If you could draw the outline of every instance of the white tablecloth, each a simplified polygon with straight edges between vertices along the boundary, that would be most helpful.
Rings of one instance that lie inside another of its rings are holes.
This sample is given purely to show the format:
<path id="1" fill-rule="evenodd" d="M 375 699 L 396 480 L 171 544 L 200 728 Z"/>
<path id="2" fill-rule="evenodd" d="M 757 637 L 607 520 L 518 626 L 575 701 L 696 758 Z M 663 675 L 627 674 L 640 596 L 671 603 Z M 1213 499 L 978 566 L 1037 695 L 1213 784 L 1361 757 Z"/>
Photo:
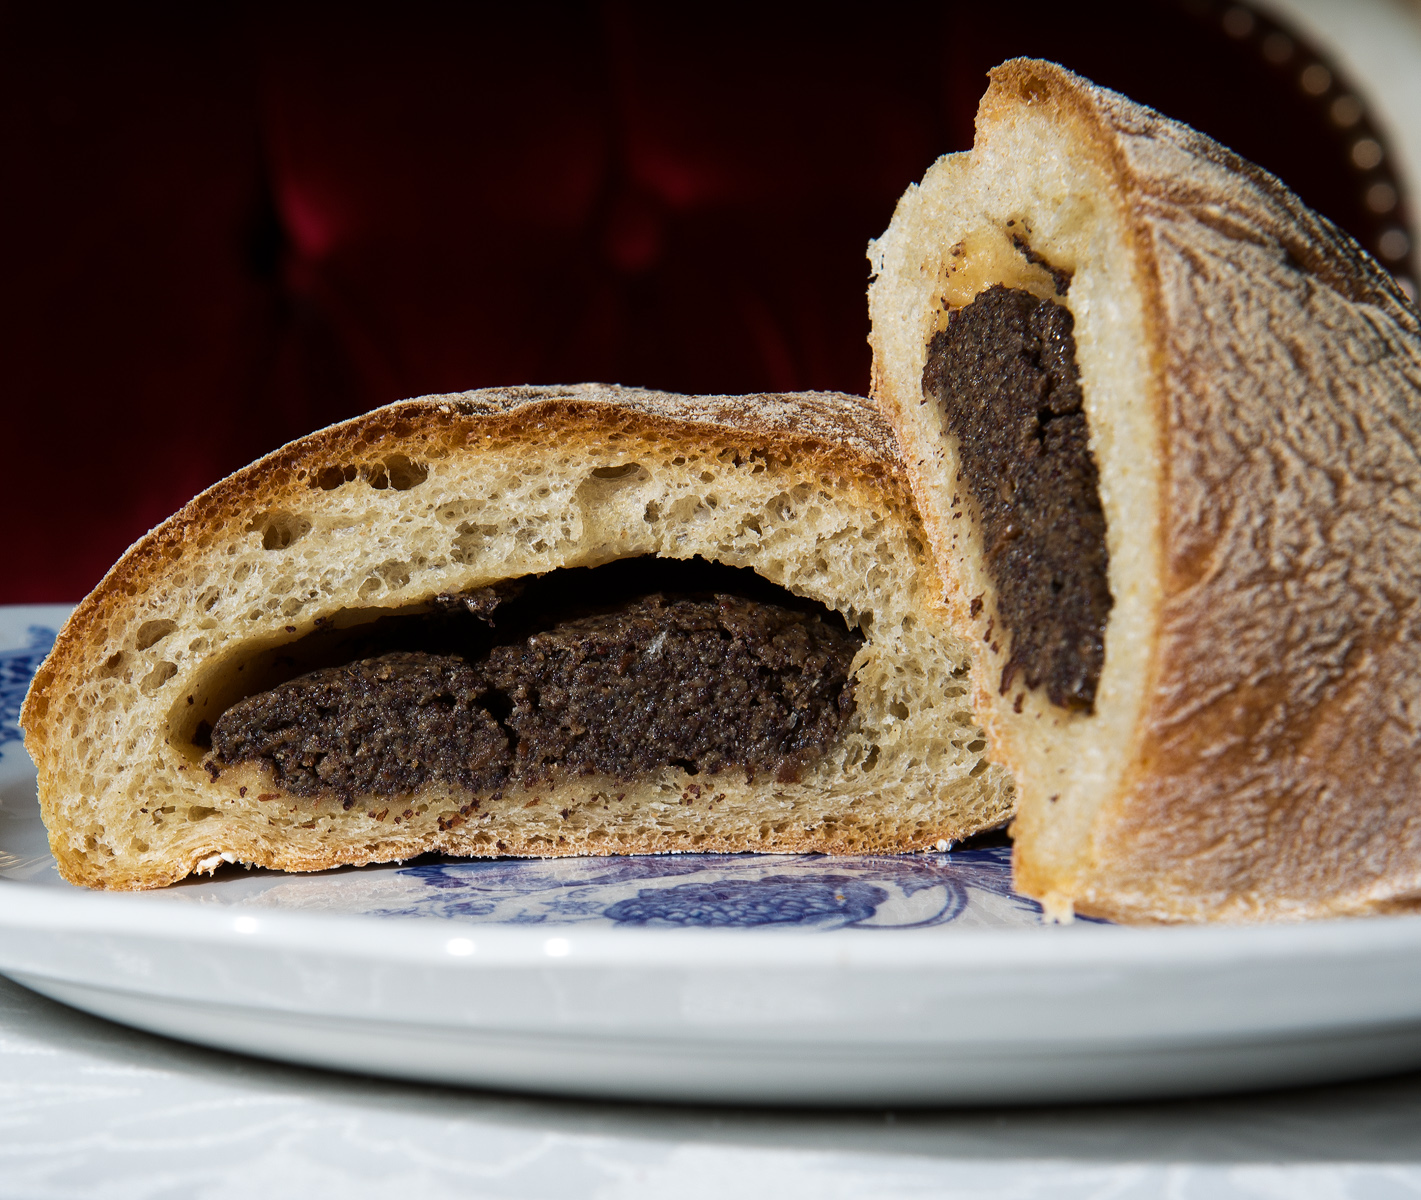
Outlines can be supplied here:
<path id="1" fill-rule="evenodd" d="M 1201 1101 L 1051 1109 L 869 1112 L 762 1111 L 589 1103 L 461 1091 L 306 1070 L 187 1046 L 86 1017 L 0 979 L 0 1196 L 32 1198 L 255 1198 L 259 1200 L 386 1197 L 587 1200 L 799 1200 L 951 1198 L 955 1200 L 1242 1200 L 1392 1200 L 1421 1197 L 1421 1075 L 1341 1086 Z"/>

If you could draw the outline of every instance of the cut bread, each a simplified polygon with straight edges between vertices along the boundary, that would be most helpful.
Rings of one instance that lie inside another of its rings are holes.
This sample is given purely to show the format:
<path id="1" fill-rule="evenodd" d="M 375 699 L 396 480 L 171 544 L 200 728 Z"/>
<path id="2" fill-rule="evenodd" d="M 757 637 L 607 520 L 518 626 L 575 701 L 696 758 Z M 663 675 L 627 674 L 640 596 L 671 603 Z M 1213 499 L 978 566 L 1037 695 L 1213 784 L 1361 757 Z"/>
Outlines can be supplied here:
<path id="1" fill-rule="evenodd" d="M 973 150 L 941 158 L 901 200 L 888 230 L 870 249 L 874 396 L 895 428 L 959 629 L 973 646 L 974 711 L 1020 792 L 1013 830 L 1016 885 L 1062 918 L 1073 911 L 1133 921 L 1290 919 L 1395 910 L 1421 901 L 1421 335 L 1416 308 L 1354 242 L 1265 173 L 1202 135 L 1049 63 L 1018 59 L 995 69 L 978 112 Z M 1088 437 L 1089 455 L 1075 460 L 1049 440 L 1073 421 Z M 1050 356 L 1074 348 L 1075 381 Z"/>
<path id="2" fill-rule="evenodd" d="M 299 440 L 214 486 L 132 547 L 74 613 L 36 677 L 21 714 L 54 854 L 67 880 L 107 889 L 163 886 L 224 861 L 295 870 L 399 860 L 433 850 L 459 855 L 546 855 L 700 851 L 903 851 L 930 848 L 1006 822 L 1014 796 L 1008 775 L 988 762 L 968 705 L 967 654 L 949 619 L 889 428 L 867 401 L 833 394 L 694 398 L 592 385 L 567 388 L 494 390 L 405 401 Z M 764 711 L 780 714 L 769 746 L 677 750 L 679 733 L 719 702 L 742 705 L 720 736 L 748 743 Z M 466 717 L 507 750 L 492 777 L 486 747 L 435 771 Z M 417 657 L 451 629 L 502 667 Z M 669 684 L 645 665 L 673 644 L 685 653 Z M 383 703 L 399 709 L 397 732 L 360 722 Z M 510 678 L 507 670 L 553 671 L 570 644 L 574 674 Z M 551 712 L 532 751 L 519 718 Z M 650 634 L 673 608 L 693 633 Z M 622 736 L 644 719 L 655 736 Z M 650 593 L 661 597 L 628 610 L 624 601 Z"/>

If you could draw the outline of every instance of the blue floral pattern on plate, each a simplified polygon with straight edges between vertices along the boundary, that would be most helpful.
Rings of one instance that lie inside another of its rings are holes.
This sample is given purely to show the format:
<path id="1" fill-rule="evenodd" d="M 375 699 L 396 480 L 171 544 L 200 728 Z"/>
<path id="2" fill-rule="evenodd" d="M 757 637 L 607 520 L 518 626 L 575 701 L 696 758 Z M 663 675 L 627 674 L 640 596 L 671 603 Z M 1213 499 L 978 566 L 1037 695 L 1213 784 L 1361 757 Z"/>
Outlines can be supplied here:
<path id="1" fill-rule="evenodd" d="M 26 629 L 27 644 L 18 648 L 0 649 L 0 747 L 10 741 L 19 741 L 22 736 L 18 723 L 21 704 L 34 674 L 52 646 L 57 635 L 53 629 L 32 624 Z"/>
<path id="2" fill-rule="evenodd" d="M 837 930 L 920 929 L 950 925 L 1037 925 L 1041 907 L 1011 889 L 1010 847 L 994 846 L 945 853 L 832 857 L 816 855 L 686 855 L 591 858 L 462 860 L 442 857 L 398 868 L 365 868 L 310 877 L 268 875 L 269 885 L 261 888 L 256 878 L 231 881 L 248 893 L 239 903 L 247 906 L 326 910 L 396 918 L 429 918 L 502 925 L 599 925 L 607 927 Z"/>

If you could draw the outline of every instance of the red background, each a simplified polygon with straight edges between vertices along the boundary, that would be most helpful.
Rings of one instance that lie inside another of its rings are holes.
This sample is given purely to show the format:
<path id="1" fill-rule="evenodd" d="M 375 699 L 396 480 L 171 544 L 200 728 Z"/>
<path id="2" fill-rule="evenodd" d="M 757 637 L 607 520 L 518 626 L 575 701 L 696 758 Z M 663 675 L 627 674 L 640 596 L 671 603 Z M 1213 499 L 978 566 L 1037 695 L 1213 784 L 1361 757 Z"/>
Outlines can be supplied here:
<path id="1" fill-rule="evenodd" d="M 1400 215 L 1370 213 L 1361 195 L 1388 167 L 1359 173 L 1346 155 L 1365 124 L 1342 131 L 1327 116 L 1345 81 L 1314 98 L 1296 85 L 1306 46 L 1275 64 L 1261 50 L 1273 26 L 1260 18 L 1243 37 L 1225 32 L 1222 4 L 1143 3 L 758 7 L 653 5 L 531 6 L 510 13 L 464 6 L 43 9 L 0 11 L 0 131 L 8 177 L 0 208 L 5 283 L 0 324 L 5 466 L 11 497 L 0 602 L 77 600 L 133 539 L 219 477 L 298 434 L 404 396 L 509 383 L 602 380 L 688 391 L 867 389 L 866 242 L 885 228 L 898 195 L 941 153 L 970 146 L 972 117 L 988 66 L 1018 53 L 1047 56 L 1200 127 L 1278 173 L 1306 199 L 1368 244 Z"/>

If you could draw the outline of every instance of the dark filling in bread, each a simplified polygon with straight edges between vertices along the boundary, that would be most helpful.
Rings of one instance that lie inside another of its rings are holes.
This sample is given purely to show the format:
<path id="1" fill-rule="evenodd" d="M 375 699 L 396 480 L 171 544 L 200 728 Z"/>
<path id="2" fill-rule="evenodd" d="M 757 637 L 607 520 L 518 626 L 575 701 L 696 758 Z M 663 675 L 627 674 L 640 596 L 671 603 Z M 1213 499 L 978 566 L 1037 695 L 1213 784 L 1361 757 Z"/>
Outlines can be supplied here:
<path id="1" fill-rule="evenodd" d="M 490 794 L 505 786 L 594 773 L 629 782 L 674 764 L 693 774 L 736 769 L 789 782 L 838 743 L 855 708 L 849 667 L 863 639 L 826 611 L 805 611 L 734 594 L 650 594 L 621 599 L 591 614 L 551 620 L 546 594 L 504 620 L 500 595 L 486 589 L 474 595 L 442 598 L 444 631 L 424 641 L 450 641 L 459 616 L 495 620 L 490 633 L 457 650 L 401 649 L 315 670 L 240 701 L 221 715 L 211 733 L 210 772 L 243 761 L 263 765 L 282 789 L 299 796 L 409 793 L 432 781 Z"/>
<path id="2" fill-rule="evenodd" d="M 1023 291 L 996 285 L 950 315 L 946 328 L 932 338 L 923 377 L 923 395 L 938 402 L 946 430 L 959 444 L 960 476 L 979 516 L 988 573 L 997 593 L 996 616 L 1010 642 L 1010 655 L 1002 671 L 1001 691 L 1006 694 L 1018 672 L 1032 690 L 1043 684 L 1052 704 L 1092 712 L 1103 660 L 1105 626 L 1113 602 L 1108 585 L 1105 524 L 1075 358 L 1072 316 L 1066 308 Z"/>

